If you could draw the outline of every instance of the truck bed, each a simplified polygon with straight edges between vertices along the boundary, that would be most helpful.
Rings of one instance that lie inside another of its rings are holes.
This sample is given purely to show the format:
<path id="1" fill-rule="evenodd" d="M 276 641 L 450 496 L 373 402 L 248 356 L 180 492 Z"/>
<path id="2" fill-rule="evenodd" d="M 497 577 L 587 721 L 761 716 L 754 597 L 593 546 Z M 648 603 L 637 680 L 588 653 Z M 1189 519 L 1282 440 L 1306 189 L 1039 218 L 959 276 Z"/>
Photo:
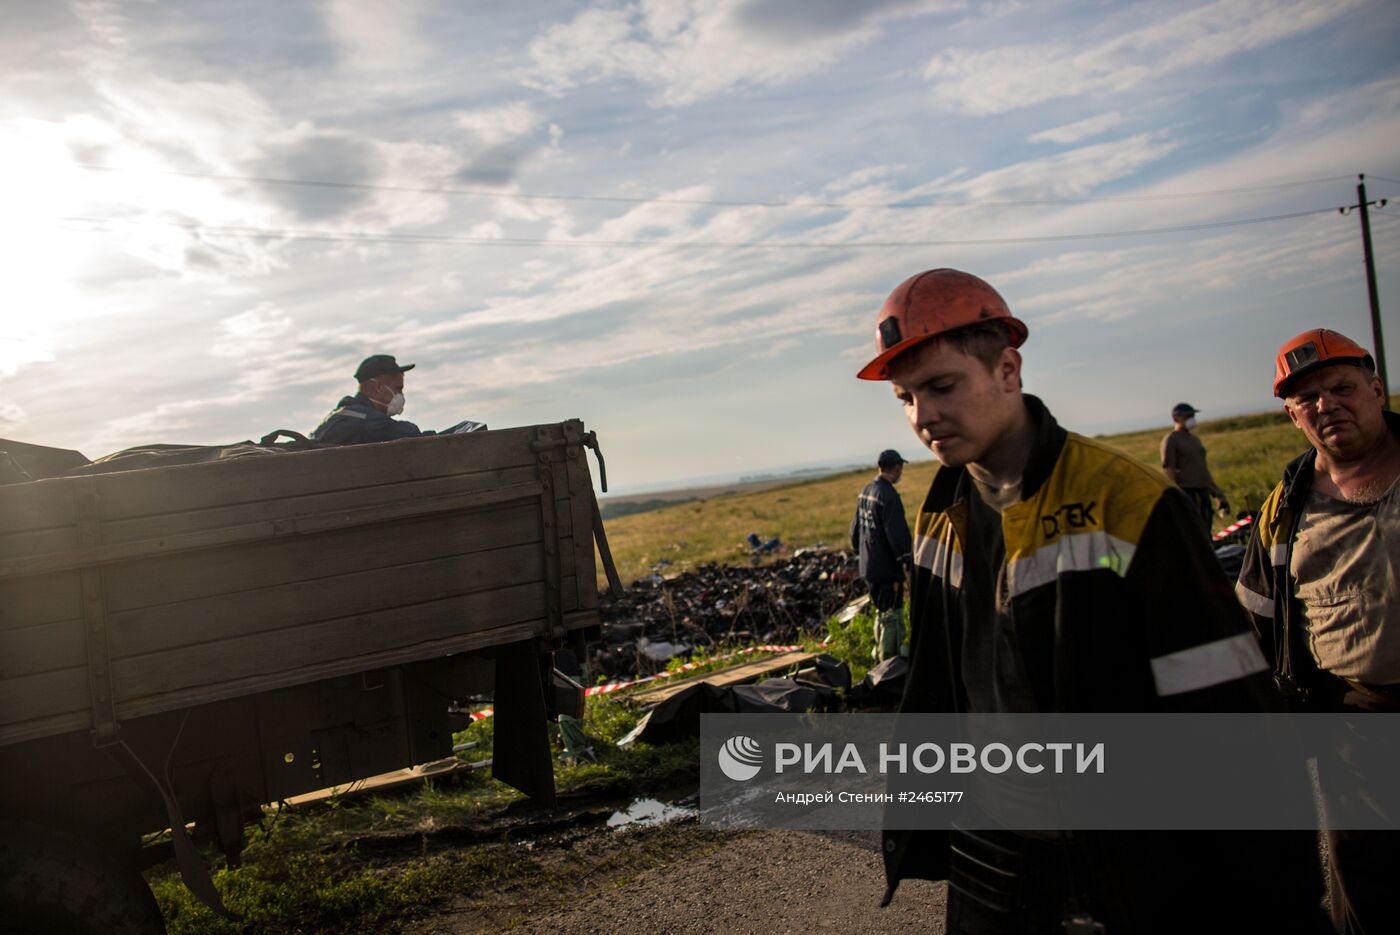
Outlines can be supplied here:
<path id="1" fill-rule="evenodd" d="M 109 735 L 122 721 L 404 663 L 535 639 L 548 646 L 572 631 L 598 625 L 591 482 L 582 447 L 583 425 L 573 422 L 77 477 L 56 478 L 0 487 L 0 746 L 79 730 Z"/>

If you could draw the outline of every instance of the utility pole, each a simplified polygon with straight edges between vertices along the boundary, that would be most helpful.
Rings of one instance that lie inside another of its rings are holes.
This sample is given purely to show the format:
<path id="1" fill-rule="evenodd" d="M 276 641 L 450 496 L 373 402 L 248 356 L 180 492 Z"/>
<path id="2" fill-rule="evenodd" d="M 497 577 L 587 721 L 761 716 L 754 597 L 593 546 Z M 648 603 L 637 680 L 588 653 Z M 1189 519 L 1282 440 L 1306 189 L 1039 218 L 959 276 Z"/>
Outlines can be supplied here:
<path id="1" fill-rule="evenodd" d="M 1378 375 L 1382 383 L 1385 395 L 1384 408 L 1389 409 L 1390 385 L 1387 378 L 1382 331 L 1368 208 L 1373 205 L 1378 208 L 1383 208 L 1389 199 L 1381 199 L 1377 202 L 1367 202 L 1364 173 L 1358 175 L 1357 205 L 1339 208 L 1339 213 L 1346 214 L 1353 210 L 1359 210 L 1373 335 L 1373 352 Z"/>

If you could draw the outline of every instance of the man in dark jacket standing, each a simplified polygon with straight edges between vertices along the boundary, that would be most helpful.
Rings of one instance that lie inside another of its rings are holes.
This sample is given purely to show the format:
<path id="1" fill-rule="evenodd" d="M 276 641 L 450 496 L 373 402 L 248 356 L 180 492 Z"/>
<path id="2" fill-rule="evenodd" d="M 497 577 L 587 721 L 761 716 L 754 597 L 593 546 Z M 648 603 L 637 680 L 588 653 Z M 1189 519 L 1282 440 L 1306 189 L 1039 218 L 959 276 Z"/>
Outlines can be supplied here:
<path id="1" fill-rule="evenodd" d="M 315 441 L 333 444 L 357 444 L 387 441 L 426 434 L 414 423 L 394 419 L 404 408 L 404 373 L 414 368 L 415 364 L 399 365 L 393 356 L 380 354 L 367 357 L 359 366 L 353 376 L 360 386 L 356 395 L 344 397 L 312 432 L 310 437 Z"/>
<path id="2" fill-rule="evenodd" d="M 1020 352 L 1029 331 L 988 283 L 967 273 L 940 268 L 916 275 L 895 288 L 877 317 L 877 355 L 857 376 L 890 381 L 912 427 L 941 463 L 916 521 L 911 596 L 911 664 L 900 712 L 1003 713 L 1258 711 L 1271 694 L 1264 661 L 1188 499 L 1158 473 L 1124 454 L 1062 428 L 1039 399 L 1022 393 Z M 972 935 L 1030 932 L 1170 933 L 1321 930 L 1321 878 L 1312 834 L 1078 832 L 1062 834 L 958 829 L 886 832 L 883 848 L 890 900 L 901 878 L 948 879 L 947 931 Z M 1277 779 L 1305 789 L 1301 764 L 1297 776 Z"/>
<path id="3" fill-rule="evenodd" d="M 859 558 L 859 572 L 868 585 L 872 603 L 877 613 L 873 657 L 879 663 L 898 655 L 908 655 L 908 644 L 903 625 L 903 595 L 906 571 L 911 562 L 912 543 L 902 500 L 895 488 L 901 477 L 903 465 L 907 463 L 897 451 L 890 449 L 882 452 L 877 459 L 878 475 L 861 492 L 850 529 L 850 541 Z"/>
<path id="4" fill-rule="evenodd" d="M 1400 417 L 1385 410 L 1387 397 L 1368 351 L 1335 330 L 1313 329 L 1285 342 L 1276 356 L 1274 392 L 1312 447 L 1286 467 L 1282 479 L 1263 504 L 1245 555 L 1236 593 L 1251 615 L 1278 685 L 1295 708 L 1310 712 L 1400 712 L 1400 430 Z M 1393 878 L 1400 856 L 1400 835 L 1390 831 L 1351 830 L 1345 806 L 1365 806 L 1384 815 L 1398 780 L 1385 766 L 1368 768 L 1367 745 L 1360 742 L 1319 758 L 1318 773 L 1328 819 L 1329 871 L 1334 925 L 1347 934 L 1400 931 L 1400 895 Z M 1361 797 L 1333 795 L 1343 777 L 1367 790 Z"/>

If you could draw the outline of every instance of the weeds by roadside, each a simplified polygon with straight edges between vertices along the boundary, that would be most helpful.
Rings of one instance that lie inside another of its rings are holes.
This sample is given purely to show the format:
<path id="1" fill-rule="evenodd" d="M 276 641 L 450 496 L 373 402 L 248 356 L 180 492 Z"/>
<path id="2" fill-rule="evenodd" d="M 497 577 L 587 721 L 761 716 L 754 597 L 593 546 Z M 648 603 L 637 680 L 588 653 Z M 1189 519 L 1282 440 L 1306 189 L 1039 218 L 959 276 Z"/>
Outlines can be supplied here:
<path id="1" fill-rule="evenodd" d="M 205 854 L 226 904 L 264 935 L 341 931 L 391 931 L 395 923 L 426 910 L 461 892 L 527 878 L 536 868 L 528 851 L 511 842 L 509 828 L 499 831 L 500 841 L 434 851 L 427 842 L 450 829 L 487 829 L 524 796 L 478 769 L 431 782 L 406 793 L 362 799 L 338 798 L 317 807 L 269 811 L 261 826 L 252 826 L 241 866 L 230 869 L 214 851 Z M 590 736 L 600 739 L 598 763 L 556 764 L 556 784 L 561 797 L 634 793 L 692 782 L 698 777 L 698 743 L 650 747 L 640 744 L 621 750 L 612 745 L 635 725 L 640 713 L 615 698 L 602 696 L 591 700 L 583 725 Z M 147 873 L 171 935 L 232 935 L 243 927 L 218 917 L 185 889 L 176 868 L 168 862 Z M 476 743 L 463 757 L 474 761 L 491 757 L 493 718 L 475 722 L 454 737 L 456 743 Z M 368 853 L 365 845 L 374 840 L 421 837 L 421 856 L 385 858 Z"/>

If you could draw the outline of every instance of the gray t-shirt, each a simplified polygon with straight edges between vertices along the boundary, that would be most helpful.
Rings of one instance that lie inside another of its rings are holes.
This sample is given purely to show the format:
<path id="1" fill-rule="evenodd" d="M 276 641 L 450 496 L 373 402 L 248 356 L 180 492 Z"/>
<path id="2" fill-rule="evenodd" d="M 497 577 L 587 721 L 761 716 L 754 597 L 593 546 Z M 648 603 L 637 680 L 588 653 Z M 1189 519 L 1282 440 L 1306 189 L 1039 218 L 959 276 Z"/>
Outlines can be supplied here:
<path id="1" fill-rule="evenodd" d="M 1295 591 L 1303 606 L 1311 652 L 1321 668 L 1337 676 L 1375 685 L 1400 685 L 1400 478 L 1379 499 L 1370 503 L 1351 503 L 1311 491 L 1299 522 L 1290 570 L 1297 583 Z"/>
<path id="2" fill-rule="evenodd" d="M 1207 465 L 1205 445 L 1190 431 L 1173 431 L 1165 436 L 1161 443 L 1161 466 L 1176 470 L 1176 484 L 1183 488 L 1200 488 L 1210 490 L 1216 487 Z"/>

